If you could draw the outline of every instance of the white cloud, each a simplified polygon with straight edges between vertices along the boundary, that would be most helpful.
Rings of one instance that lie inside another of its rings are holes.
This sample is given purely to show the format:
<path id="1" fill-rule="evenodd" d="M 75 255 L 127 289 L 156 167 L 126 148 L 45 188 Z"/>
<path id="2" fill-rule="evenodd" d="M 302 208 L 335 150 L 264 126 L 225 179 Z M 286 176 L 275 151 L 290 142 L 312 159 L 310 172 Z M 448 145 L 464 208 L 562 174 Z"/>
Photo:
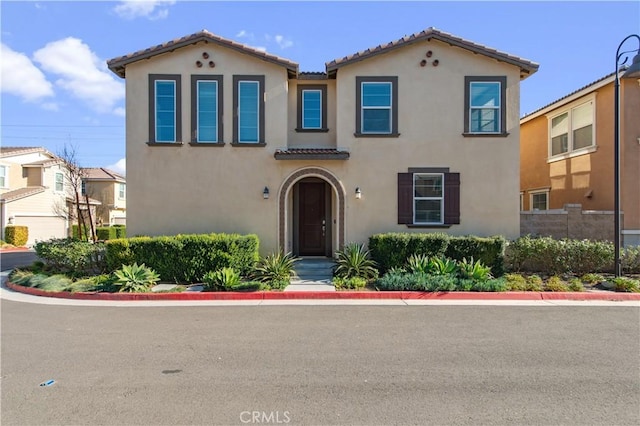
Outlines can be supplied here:
<path id="1" fill-rule="evenodd" d="M 12 94 L 21 98 L 26 101 L 35 101 L 54 96 L 53 86 L 46 78 L 42 71 L 35 66 L 32 62 L 25 54 L 14 51 L 3 43 L 0 43 L 1 71 L 1 81 L 2 79 L 1 91 Z"/>
<path id="2" fill-rule="evenodd" d="M 253 38 L 253 34 L 251 34 L 244 30 L 240 30 L 236 35 L 237 38 L 243 38 L 247 37 L 248 38 Z"/>
<path id="3" fill-rule="evenodd" d="M 173 5 L 177 2 L 174 0 L 122 0 L 113 10 L 122 18 L 131 20 L 140 17 L 145 17 L 151 20 L 165 19 L 168 15 L 168 7 Z"/>
<path id="4" fill-rule="evenodd" d="M 290 47 L 293 45 L 293 41 L 289 39 L 287 39 L 283 36 L 281 35 L 276 35 L 274 38 L 276 42 L 282 50 Z"/>
<path id="5" fill-rule="evenodd" d="M 99 113 L 113 112 L 117 102 L 124 99 L 125 93 L 124 84 L 112 77 L 106 66 L 89 47 L 77 38 L 69 37 L 48 44 L 34 53 L 34 58 L 40 65 L 43 70 L 59 77 L 55 84 L 71 93 L 75 97 L 83 101 L 90 107 Z"/>
<path id="6" fill-rule="evenodd" d="M 116 172 L 123 175 L 126 175 L 126 158 L 123 158 L 119 160 L 114 164 L 106 166 L 106 168 Z"/>
<path id="7" fill-rule="evenodd" d="M 113 110 L 113 114 L 118 116 L 125 117 L 125 112 L 126 112 L 124 107 L 117 107 Z"/>
<path id="8" fill-rule="evenodd" d="M 46 102 L 42 104 L 41 103 L 41 107 L 46 110 L 53 111 L 59 111 L 59 109 L 60 109 L 58 104 L 54 102 Z"/>

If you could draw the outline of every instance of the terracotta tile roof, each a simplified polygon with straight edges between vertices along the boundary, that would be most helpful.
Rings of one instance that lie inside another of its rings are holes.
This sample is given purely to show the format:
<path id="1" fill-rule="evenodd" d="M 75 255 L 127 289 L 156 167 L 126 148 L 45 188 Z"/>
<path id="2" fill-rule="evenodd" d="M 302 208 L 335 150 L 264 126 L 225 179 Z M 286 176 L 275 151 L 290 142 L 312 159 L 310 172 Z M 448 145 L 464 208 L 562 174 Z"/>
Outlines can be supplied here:
<path id="1" fill-rule="evenodd" d="M 519 67 L 521 71 L 521 78 L 525 78 L 537 71 L 539 65 L 526 59 L 522 58 L 479 44 L 470 41 L 439 30 L 431 27 L 418 33 L 413 34 L 391 42 L 358 52 L 348 56 L 331 61 L 326 63 L 326 69 L 329 74 L 334 73 L 341 67 L 352 63 L 366 59 L 379 54 L 388 52 L 401 47 L 421 41 L 436 40 L 480 54 L 490 57 L 499 61 L 505 62 Z"/>
<path id="2" fill-rule="evenodd" d="M 326 80 L 328 77 L 327 73 L 323 72 L 300 72 L 298 76 L 299 81 L 300 80 Z"/>
<path id="3" fill-rule="evenodd" d="M 5 202 L 9 202 L 17 200 L 34 195 L 40 193 L 44 192 L 46 188 L 42 186 L 35 186 L 31 187 L 27 187 L 9 191 L 5 193 L 0 195 L 0 200 Z"/>
<path id="4" fill-rule="evenodd" d="M 97 167 L 99 168 L 85 168 L 81 169 L 86 173 L 85 180 L 111 180 L 121 182 L 125 182 L 126 178 L 122 175 L 106 168 Z"/>
<path id="5" fill-rule="evenodd" d="M 36 153 L 40 152 L 47 153 L 46 149 L 42 147 L 0 147 L 0 156 L 4 157 L 20 155 L 32 153 Z"/>
<path id="6" fill-rule="evenodd" d="M 287 68 L 291 76 L 295 77 L 298 73 L 298 64 L 292 61 L 254 48 L 250 46 L 227 39 L 214 34 L 206 30 L 201 30 L 199 32 L 142 50 L 108 60 L 107 64 L 110 70 L 124 79 L 126 71 L 126 66 L 131 63 L 145 59 L 183 47 L 195 44 L 201 42 L 209 42 L 223 46 Z"/>
<path id="7" fill-rule="evenodd" d="M 277 149 L 273 157 L 279 160 L 294 160 L 301 159 L 320 160 L 324 159 L 329 160 L 344 160 L 348 159 L 350 155 L 348 151 L 335 149 L 317 148 L 289 148 L 285 149 Z"/>

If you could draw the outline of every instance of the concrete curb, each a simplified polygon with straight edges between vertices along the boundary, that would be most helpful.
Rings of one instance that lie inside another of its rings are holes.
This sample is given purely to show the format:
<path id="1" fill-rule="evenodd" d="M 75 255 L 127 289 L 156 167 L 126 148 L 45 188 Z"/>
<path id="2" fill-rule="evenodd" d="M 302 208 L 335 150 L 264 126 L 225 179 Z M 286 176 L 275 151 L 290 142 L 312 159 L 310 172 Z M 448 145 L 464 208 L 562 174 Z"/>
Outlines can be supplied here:
<path id="1" fill-rule="evenodd" d="M 310 291 L 290 292 L 211 292 L 193 293 L 189 292 L 175 293 L 94 293 L 47 292 L 36 288 L 25 287 L 6 281 L 5 286 L 14 291 L 30 295 L 57 298 L 81 300 L 126 301 L 164 301 L 249 300 L 347 300 L 381 299 L 393 300 L 531 300 L 610 301 L 640 301 L 640 293 L 627 293 L 601 292 L 594 293 L 580 292 L 564 292 L 560 293 L 548 292 L 427 292 L 393 291 L 377 292 L 357 291 L 319 292 Z"/>

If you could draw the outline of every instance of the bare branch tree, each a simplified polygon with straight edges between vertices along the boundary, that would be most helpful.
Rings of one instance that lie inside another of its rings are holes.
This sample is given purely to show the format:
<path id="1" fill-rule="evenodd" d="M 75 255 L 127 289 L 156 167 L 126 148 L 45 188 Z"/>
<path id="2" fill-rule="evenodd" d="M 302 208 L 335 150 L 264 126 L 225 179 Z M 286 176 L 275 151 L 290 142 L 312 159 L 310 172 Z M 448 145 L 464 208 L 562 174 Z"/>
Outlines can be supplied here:
<path id="1" fill-rule="evenodd" d="M 80 165 L 78 161 L 76 148 L 65 144 L 62 150 L 57 155 L 63 162 L 65 166 L 65 176 L 70 188 L 71 196 L 73 198 L 78 226 L 78 231 L 80 239 L 84 239 L 88 235 L 88 230 L 81 204 L 82 182 L 86 176 L 86 172 Z M 92 223 L 91 225 L 91 238 L 95 243 L 96 239 L 95 231 Z M 89 220 L 91 220 L 89 200 L 85 197 L 87 210 L 89 213 Z"/>

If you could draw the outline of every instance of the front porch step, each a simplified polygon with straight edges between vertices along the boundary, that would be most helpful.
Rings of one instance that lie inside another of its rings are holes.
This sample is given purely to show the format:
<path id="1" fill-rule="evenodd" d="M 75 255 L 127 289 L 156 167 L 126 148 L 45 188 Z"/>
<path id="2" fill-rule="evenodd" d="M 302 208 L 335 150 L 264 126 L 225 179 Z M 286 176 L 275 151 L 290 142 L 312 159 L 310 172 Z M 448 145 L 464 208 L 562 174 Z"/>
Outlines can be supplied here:
<path id="1" fill-rule="evenodd" d="M 293 275 L 292 279 L 296 280 L 311 281 L 316 281 L 331 280 L 335 263 L 332 259 L 324 258 L 303 258 L 295 263 Z"/>

